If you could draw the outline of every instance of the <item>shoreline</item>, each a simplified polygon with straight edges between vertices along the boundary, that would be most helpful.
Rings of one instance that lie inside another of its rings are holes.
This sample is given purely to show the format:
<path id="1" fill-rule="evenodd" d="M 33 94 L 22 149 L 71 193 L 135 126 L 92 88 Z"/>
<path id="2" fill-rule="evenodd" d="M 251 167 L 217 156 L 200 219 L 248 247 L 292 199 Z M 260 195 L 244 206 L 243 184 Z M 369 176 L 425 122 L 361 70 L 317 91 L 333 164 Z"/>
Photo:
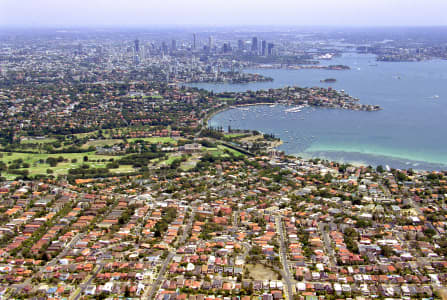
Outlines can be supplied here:
<path id="1" fill-rule="evenodd" d="M 395 169 L 412 169 L 428 171 L 429 170 L 435 170 L 440 171 L 447 170 L 447 164 L 424 161 L 416 160 L 380 154 L 365 153 L 352 151 L 334 150 L 321 150 L 319 151 L 313 151 L 296 153 L 290 154 L 294 156 L 300 156 L 306 159 L 311 159 L 316 158 L 343 163 L 348 163 L 354 165 L 366 166 L 371 165 L 375 166 L 380 165 L 400 165 Z M 358 156 L 357 158 L 349 159 L 344 156 Z"/>
<path id="2" fill-rule="evenodd" d="M 275 103 L 256 103 L 254 104 L 250 103 L 248 104 L 238 104 L 230 106 L 226 106 L 215 111 L 211 113 L 203 118 L 203 123 L 207 123 L 207 125 L 211 118 L 218 114 L 226 111 L 231 109 L 235 109 L 239 107 L 255 106 L 260 105 L 268 105 L 277 104 Z"/>
<path id="3" fill-rule="evenodd" d="M 311 146 L 303 152 L 295 153 L 291 152 L 286 154 L 297 156 L 306 156 L 306 159 L 318 158 L 333 161 L 348 163 L 354 165 L 360 165 L 365 166 L 370 165 L 398 165 L 400 169 L 408 169 L 410 168 L 422 170 L 447 170 L 447 162 L 440 161 L 436 159 L 421 160 L 410 155 L 404 156 L 393 155 L 393 153 L 386 153 L 383 151 L 379 152 L 347 151 L 346 150 L 332 147 L 323 147 Z M 243 107 L 261 105 L 272 105 L 272 103 L 258 103 L 254 104 L 244 104 L 225 107 L 211 114 L 207 120 L 207 124 L 216 115 L 227 110 L 234 109 L 238 107 Z M 271 147 L 279 151 L 285 151 L 278 148 L 286 141 L 281 140 L 271 144 Z M 342 156 L 343 154 L 347 156 L 359 156 L 364 158 L 358 159 L 334 158 L 333 155 L 337 155 Z M 333 158 L 327 158 L 323 153 L 326 153 Z M 312 153 L 318 153 L 321 152 L 320 155 L 312 155 Z M 377 163 L 373 161 L 377 159 Z"/>
<path id="4" fill-rule="evenodd" d="M 391 152 L 383 151 L 387 149 L 376 149 L 376 151 L 372 150 L 370 151 L 347 147 L 348 148 L 353 150 L 349 151 L 346 151 L 345 148 L 333 146 L 323 145 L 324 146 L 318 145 L 312 145 L 308 148 L 304 152 L 336 152 L 353 153 L 351 154 L 367 155 L 377 157 L 388 157 L 392 159 L 401 160 L 406 160 L 418 163 L 434 164 L 441 165 L 447 165 L 446 161 L 439 160 L 435 158 L 434 159 L 426 158 L 422 158 L 415 157 L 410 154 L 406 155 L 405 154 L 399 155 L 395 153 Z"/>

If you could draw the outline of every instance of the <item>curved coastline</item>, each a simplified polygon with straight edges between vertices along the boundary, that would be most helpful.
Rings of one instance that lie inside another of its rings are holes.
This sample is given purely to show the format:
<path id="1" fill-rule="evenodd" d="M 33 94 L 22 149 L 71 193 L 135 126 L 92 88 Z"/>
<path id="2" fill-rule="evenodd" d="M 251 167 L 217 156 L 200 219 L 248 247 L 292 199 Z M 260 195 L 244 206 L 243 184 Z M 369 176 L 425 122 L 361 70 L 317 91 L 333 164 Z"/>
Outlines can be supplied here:
<path id="1" fill-rule="evenodd" d="M 343 155 L 346 161 L 354 162 L 359 155 L 369 156 L 378 162 L 381 157 L 381 165 L 399 161 L 399 166 L 406 165 L 409 169 L 413 164 L 423 168 L 436 165 L 438 169 L 447 169 L 447 143 L 443 131 L 447 101 L 433 101 L 431 97 L 439 94 L 441 99 L 447 94 L 442 75 L 447 66 L 447 62 L 434 60 L 429 62 L 391 64 L 379 63 L 379 67 L 370 68 L 369 64 L 372 57 L 355 54 L 347 54 L 335 59 L 337 63 L 358 66 L 350 71 L 337 73 L 340 78 L 331 87 L 338 90 L 342 89 L 364 101 L 380 105 L 385 109 L 376 115 L 350 114 L 350 112 L 338 110 L 317 110 L 316 115 L 306 112 L 290 115 L 291 121 L 277 109 L 273 108 L 273 115 L 266 109 L 250 108 L 242 120 L 242 113 L 226 112 L 230 107 L 221 110 L 222 116 L 215 112 L 208 123 L 217 126 L 231 124 L 232 128 L 250 129 L 271 132 L 283 140 L 284 144 L 279 149 L 289 153 L 301 153 L 309 148 L 313 143 L 313 150 L 344 150 Z M 218 92 L 228 92 L 267 89 L 291 85 L 306 86 L 321 86 L 321 78 L 331 78 L 333 73 L 316 70 L 301 72 L 290 70 L 266 70 L 262 73 L 275 79 L 273 84 L 227 85 L 207 85 L 201 87 Z M 406 74 L 400 81 L 395 80 L 396 74 Z M 266 118 L 257 120 L 251 111 L 256 110 L 259 118 Z"/>
<path id="2" fill-rule="evenodd" d="M 320 158 L 328 160 L 360 165 L 389 165 L 394 168 L 405 169 L 411 168 L 425 170 L 443 170 L 447 169 L 447 162 L 441 153 L 434 153 L 430 158 L 430 154 L 423 151 L 418 151 L 414 152 L 385 147 L 369 145 L 342 144 L 344 145 L 322 143 L 318 141 L 309 145 L 306 149 L 298 151 L 290 148 L 290 142 L 287 137 L 281 135 L 282 129 L 272 128 L 271 132 L 281 138 L 281 143 L 274 145 L 274 148 L 284 151 L 288 154 L 295 155 L 307 158 Z M 228 106 L 218 111 L 214 112 L 208 120 L 208 124 L 213 123 L 213 117 L 219 114 L 239 107 L 239 106 Z M 266 131 L 266 129 L 253 125 L 248 124 L 243 128 L 262 131 Z M 262 107 L 270 106 L 271 102 L 270 103 L 258 104 L 240 105 L 240 107 L 246 106 L 258 106 Z M 216 123 L 225 127 L 225 121 L 221 120 Z"/>
<path id="3" fill-rule="evenodd" d="M 358 166 L 365 166 L 370 165 L 374 166 L 381 165 L 389 165 L 394 168 L 401 169 L 408 169 L 410 168 L 418 170 L 429 170 L 427 171 L 436 170 L 447 170 L 447 164 L 435 163 L 424 161 L 405 159 L 398 157 L 376 154 L 367 154 L 359 152 L 326 150 L 328 151 L 310 151 L 292 154 L 307 159 L 318 158 L 343 163 L 347 163 Z"/>
<path id="4" fill-rule="evenodd" d="M 251 104 L 238 104 L 230 106 L 226 106 L 219 109 L 215 111 L 211 112 L 211 113 L 204 117 L 203 122 L 204 124 L 208 124 L 211 119 L 218 114 L 226 111 L 240 107 L 254 106 L 263 105 L 270 105 L 273 103 L 255 103 Z"/>
<path id="5" fill-rule="evenodd" d="M 334 144 L 330 145 L 320 144 L 312 144 L 312 145 L 304 151 L 305 153 L 316 152 L 336 152 L 351 153 L 365 155 L 385 157 L 401 160 L 406 160 L 411 161 L 417 163 L 423 163 L 445 165 L 447 168 L 447 161 L 440 158 L 427 156 L 423 157 L 415 153 L 407 153 L 394 149 L 384 149 L 379 147 L 369 146 L 365 147 L 361 147 L 350 145 L 346 145 L 346 147 Z"/>

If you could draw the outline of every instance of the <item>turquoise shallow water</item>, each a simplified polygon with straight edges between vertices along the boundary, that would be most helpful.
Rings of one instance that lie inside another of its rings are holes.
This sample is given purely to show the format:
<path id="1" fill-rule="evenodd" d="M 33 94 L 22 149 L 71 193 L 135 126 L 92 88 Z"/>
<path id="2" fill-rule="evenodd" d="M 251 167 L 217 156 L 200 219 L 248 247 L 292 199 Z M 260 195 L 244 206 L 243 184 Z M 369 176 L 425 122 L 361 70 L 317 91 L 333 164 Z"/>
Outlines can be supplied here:
<path id="1" fill-rule="evenodd" d="M 274 107 L 264 106 L 251 107 L 248 111 L 237 109 L 230 110 L 217 115 L 210 120 L 210 125 L 236 128 L 255 129 L 277 135 L 285 142 L 280 148 L 288 153 L 311 157 L 320 157 L 342 161 L 376 165 L 385 164 L 398 168 L 447 169 L 447 62 L 438 60 L 415 63 L 376 63 L 373 56 L 348 54 L 329 63 L 333 64 L 346 64 L 352 68 L 348 71 L 304 70 L 247 70 L 260 73 L 275 78 L 274 82 L 244 84 L 240 85 L 220 84 L 197 84 L 196 86 L 217 91 L 236 91 L 264 89 L 289 85 L 308 86 L 330 86 L 337 89 L 343 89 L 351 95 L 359 98 L 362 103 L 382 105 L 383 110 L 378 112 L 362 112 L 331 109 L 307 108 L 297 113 L 285 113 L 285 107 L 279 106 Z M 337 78 L 337 83 L 330 84 L 320 83 L 320 79 Z"/>

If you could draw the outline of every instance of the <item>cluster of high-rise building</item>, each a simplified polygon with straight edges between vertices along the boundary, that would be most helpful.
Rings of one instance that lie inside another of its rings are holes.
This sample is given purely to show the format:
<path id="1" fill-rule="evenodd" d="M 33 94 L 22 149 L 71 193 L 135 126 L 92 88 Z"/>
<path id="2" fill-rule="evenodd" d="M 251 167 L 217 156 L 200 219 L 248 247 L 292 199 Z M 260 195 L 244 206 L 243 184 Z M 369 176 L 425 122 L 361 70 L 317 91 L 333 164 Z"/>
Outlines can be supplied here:
<path id="1" fill-rule="evenodd" d="M 201 43 L 201 41 L 196 33 L 193 33 L 191 41 L 181 41 L 174 39 L 171 40 L 170 47 L 166 41 L 161 42 L 160 51 L 164 54 L 168 54 L 172 55 L 177 52 L 190 51 L 202 54 L 211 54 L 215 55 L 224 54 L 242 55 L 265 56 L 274 56 L 275 52 L 274 43 L 263 40 L 258 40 L 257 36 L 249 40 L 238 39 L 237 42 L 229 40 L 216 41 L 215 37 L 211 35 L 208 36 L 208 42 Z M 139 44 L 139 40 L 135 40 L 135 44 L 134 48 L 136 57 L 137 55 L 140 59 L 142 47 Z"/>

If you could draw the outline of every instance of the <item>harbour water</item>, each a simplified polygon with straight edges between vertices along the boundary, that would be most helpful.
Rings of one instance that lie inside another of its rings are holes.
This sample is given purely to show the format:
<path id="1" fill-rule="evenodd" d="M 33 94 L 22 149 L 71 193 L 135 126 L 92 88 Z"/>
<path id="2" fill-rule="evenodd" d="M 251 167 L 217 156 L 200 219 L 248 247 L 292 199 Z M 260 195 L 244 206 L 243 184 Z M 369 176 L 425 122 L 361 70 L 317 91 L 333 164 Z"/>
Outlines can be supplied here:
<path id="1" fill-rule="evenodd" d="M 274 78 L 274 82 L 266 82 L 235 85 L 227 84 L 195 84 L 195 86 L 216 91 L 241 91 L 274 88 L 294 85 L 306 87 L 315 86 L 332 87 L 339 90 L 343 89 L 349 94 L 360 99 L 360 103 L 379 105 L 384 109 L 377 112 L 363 112 L 309 107 L 293 113 L 284 112 L 291 107 L 277 106 L 259 106 L 251 107 L 247 110 L 233 109 L 218 114 L 209 121 L 210 126 L 217 126 L 258 130 L 268 133 L 273 133 L 285 142 L 280 148 L 287 153 L 308 157 L 317 157 L 346 162 L 376 165 L 380 164 L 398 168 L 433 169 L 447 169 L 447 61 L 435 60 L 420 62 L 376 62 L 374 56 L 349 53 L 326 63 L 348 65 L 352 69 L 346 71 L 266 69 L 245 71 L 260 73 Z M 324 83 L 319 81 L 326 78 L 337 78 L 337 83 Z"/>

